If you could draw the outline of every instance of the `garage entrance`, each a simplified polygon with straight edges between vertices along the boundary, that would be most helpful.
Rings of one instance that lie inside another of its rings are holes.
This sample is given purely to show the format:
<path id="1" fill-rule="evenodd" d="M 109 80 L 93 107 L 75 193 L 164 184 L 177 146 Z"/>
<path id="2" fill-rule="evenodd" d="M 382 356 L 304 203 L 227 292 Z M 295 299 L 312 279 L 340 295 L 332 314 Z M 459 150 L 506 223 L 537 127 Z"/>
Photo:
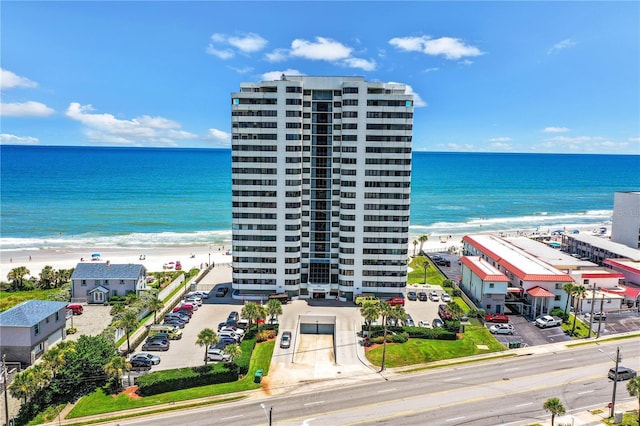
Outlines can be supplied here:
<path id="1" fill-rule="evenodd" d="M 323 334 L 334 335 L 335 331 L 335 327 L 336 317 L 331 315 L 300 315 L 299 319 L 300 325 L 300 334 Z"/>

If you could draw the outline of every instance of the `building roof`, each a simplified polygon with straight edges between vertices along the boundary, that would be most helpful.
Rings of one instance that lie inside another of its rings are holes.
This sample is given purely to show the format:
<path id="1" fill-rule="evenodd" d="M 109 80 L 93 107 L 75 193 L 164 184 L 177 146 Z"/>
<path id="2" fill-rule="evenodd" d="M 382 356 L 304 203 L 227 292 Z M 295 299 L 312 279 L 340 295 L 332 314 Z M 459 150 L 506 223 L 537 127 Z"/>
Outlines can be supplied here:
<path id="1" fill-rule="evenodd" d="M 490 264 L 477 256 L 463 256 L 460 261 L 465 265 L 477 276 L 483 281 L 509 282 L 509 278 Z"/>
<path id="2" fill-rule="evenodd" d="M 39 300 L 28 300 L 4 312 L 0 313 L 0 326 L 25 327 L 29 327 L 33 326 L 49 316 L 59 311 L 67 306 L 68 302 L 62 302 Z"/>
<path id="3" fill-rule="evenodd" d="M 555 297 L 555 295 L 542 287 L 537 286 L 527 290 L 527 293 L 533 297 L 543 297 L 550 298 Z"/>
<path id="4" fill-rule="evenodd" d="M 640 274 L 640 261 L 636 261 L 625 259 L 605 259 L 603 263 L 611 266 L 617 269 L 626 271 L 631 273 Z"/>
<path id="5" fill-rule="evenodd" d="M 616 290 L 608 289 L 602 289 L 602 291 L 609 293 L 620 295 L 624 295 L 632 299 L 637 299 L 640 295 L 640 287 L 636 287 L 628 286 L 621 289 Z"/>
<path id="6" fill-rule="evenodd" d="M 481 251 L 491 258 L 498 262 L 508 271 L 524 281 L 553 282 L 574 282 L 573 278 L 569 275 L 558 270 L 541 260 L 510 243 L 496 236 L 483 234 L 477 235 L 465 235 L 462 240 Z"/>
<path id="7" fill-rule="evenodd" d="M 574 269 L 597 266 L 593 262 L 581 260 L 541 242 L 525 237 L 507 237 L 505 240 L 528 253 L 558 269 Z"/>
<path id="8" fill-rule="evenodd" d="M 571 239 L 585 243 L 595 247 L 597 247 L 625 258 L 628 258 L 635 261 L 640 261 L 640 249 L 634 249 L 623 244 L 614 242 L 605 237 L 581 233 L 579 234 L 567 234 L 563 235 L 563 239 Z"/>
<path id="9" fill-rule="evenodd" d="M 142 274 L 146 275 L 146 270 L 142 264 L 111 264 L 108 262 L 83 262 L 77 264 L 71 279 L 132 279 L 136 280 Z"/>

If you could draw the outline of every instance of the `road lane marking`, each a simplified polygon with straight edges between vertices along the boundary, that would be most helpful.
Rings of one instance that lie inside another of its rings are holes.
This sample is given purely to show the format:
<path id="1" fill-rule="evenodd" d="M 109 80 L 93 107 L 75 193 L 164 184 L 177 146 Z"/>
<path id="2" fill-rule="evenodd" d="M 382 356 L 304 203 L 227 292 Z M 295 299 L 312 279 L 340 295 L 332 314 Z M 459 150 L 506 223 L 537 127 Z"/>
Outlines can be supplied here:
<path id="1" fill-rule="evenodd" d="M 243 417 L 243 415 L 234 415 L 236 416 L 231 416 L 222 418 L 219 420 L 225 420 L 232 419 L 236 418 Z"/>
<path id="2" fill-rule="evenodd" d="M 456 377 L 452 378 L 445 379 L 442 381 L 448 382 L 450 381 L 461 380 L 461 377 Z"/>
<path id="3" fill-rule="evenodd" d="M 515 367 L 513 368 L 509 368 L 502 371 L 508 372 L 512 371 L 516 371 L 520 369 L 519 367 Z"/>
<path id="4" fill-rule="evenodd" d="M 578 392 L 577 394 L 579 395 L 586 394 L 594 392 L 594 390 L 588 390 L 586 391 Z"/>
<path id="5" fill-rule="evenodd" d="M 383 393 L 395 391 L 398 389 L 394 388 L 392 389 L 380 390 L 376 392 L 380 393 Z"/>
<path id="6" fill-rule="evenodd" d="M 316 405 L 325 403 L 325 401 L 317 401 L 313 402 L 305 403 L 304 406 Z"/>
<path id="7" fill-rule="evenodd" d="M 465 416 L 461 416 L 459 417 L 452 418 L 448 419 L 445 419 L 446 422 L 448 422 L 460 420 L 465 418 Z"/>
<path id="8" fill-rule="evenodd" d="M 531 405 L 533 405 L 533 402 L 528 402 L 530 403 L 525 403 L 517 405 L 516 406 L 517 408 L 526 406 Z"/>
<path id="9" fill-rule="evenodd" d="M 574 358 L 569 358 L 567 359 L 561 359 L 553 362 L 570 362 L 574 361 Z"/>

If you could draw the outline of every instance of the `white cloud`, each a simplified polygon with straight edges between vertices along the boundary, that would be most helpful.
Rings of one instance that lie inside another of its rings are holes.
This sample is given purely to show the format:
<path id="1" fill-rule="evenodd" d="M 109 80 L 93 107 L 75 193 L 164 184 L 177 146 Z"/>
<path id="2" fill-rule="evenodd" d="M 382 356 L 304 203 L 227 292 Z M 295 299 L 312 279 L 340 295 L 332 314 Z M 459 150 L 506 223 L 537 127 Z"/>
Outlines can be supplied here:
<path id="1" fill-rule="evenodd" d="M 92 105 L 84 105 L 74 102 L 69 105 L 66 113 L 68 117 L 81 123 L 85 126 L 86 135 L 90 141 L 139 146 L 176 146 L 178 140 L 186 140 L 198 138 L 194 134 L 181 130 L 181 125 L 174 121 L 161 117 L 154 117 L 145 115 L 129 120 L 116 119 L 112 114 L 102 114 L 92 113 L 93 109 Z"/>
<path id="2" fill-rule="evenodd" d="M 439 68 L 435 67 L 431 67 L 433 68 L 428 68 L 422 71 L 425 72 L 434 72 L 439 70 Z"/>
<path id="3" fill-rule="evenodd" d="M 33 101 L 30 101 L 22 103 L 8 103 L 0 104 L 0 115 L 3 116 L 24 117 L 31 116 L 35 116 L 39 117 L 46 116 L 53 114 L 55 111 L 42 103 Z"/>
<path id="4" fill-rule="evenodd" d="M 292 40 L 290 54 L 293 56 L 314 60 L 336 61 L 349 58 L 352 51 L 352 49 L 346 46 L 341 43 L 328 38 L 320 37 L 316 37 L 315 42 L 299 39 Z"/>
<path id="5" fill-rule="evenodd" d="M 580 136 L 574 137 L 558 136 L 554 136 L 538 144 L 533 145 L 532 148 L 535 151 L 560 152 L 595 153 L 609 152 L 609 153 L 626 150 L 629 146 L 629 142 L 617 142 L 601 136 Z"/>
<path id="6" fill-rule="evenodd" d="M 496 137 L 494 138 L 490 138 L 489 141 L 492 142 L 498 142 L 496 143 L 505 142 L 509 142 L 513 140 L 509 137 Z"/>
<path id="7" fill-rule="evenodd" d="M 206 139 L 210 140 L 215 142 L 215 144 L 222 147 L 231 145 L 231 134 L 227 132 L 214 128 L 210 128 L 206 137 Z"/>
<path id="8" fill-rule="evenodd" d="M 286 60 L 288 57 L 288 50 L 286 49 L 278 48 L 269 53 L 265 54 L 266 59 L 270 62 L 280 62 Z"/>
<path id="9" fill-rule="evenodd" d="M 366 71 L 372 71 L 376 69 L 376 62 L 373 60 L 369 61 L 364 59 L 358 58 L 347 58 L 342 62 L 347 66 L 351 68 L 357 68 L 362 69 Z"/>
<path id="10" fill-rule="evenodd" d="M 633 137 L 631 138 L 627 139 L 631 142 L 640 142 L 640 137 Z"/>
<path id="11" fill-rule="evenodd" d="M 392 38 L 389 42 L 392 46 L 405 51 L 414 51 L 423 53 L 432 56 L 443 56 L 447 59 L 452 60 L 457 60 L 466 57 L 472 57 L 479 56 L 484 54 L 481 50 L 476 47 L 468 45 L 458 38 L 444 37 L 434 39 L 429 36 L 422 36 L 418 37 L 400 37 Z"/>
<path id="12" fill-rule="evenodd" d="M 238 68 L 236 67 L 228 67 L 231 69 L 235 71 L 240 74 L 246 74 L 252 72 L 254 68 L 252 67 L 247 66 L 247 67 Z"/>
<path id="13" fill-rule="evenodd" d="M 561 41 L 553 45 L 547 52 L 548 55 L 553 54 L 559 53 L 562 50 L 572 47 L 576 45 L 576 42 L 572 41 L 570 38 Z"/>
<path id="14" fill-rule="evenodd" d="M 436 145 L 437 147 L 454 151 L 475 151 L 475 146 L 471 144 L 446 143 L 448 144 L 438 144 Z"/>
<path id="15" fill-rule="evenodd" d="M 286 76 L 287 75 L 305 75 L 300 72 L 300 71 L 293 69 L 285 69 L 287 70 L 279 71 L 273 71 L 267 72 L 261 75 L 260 79 L 262 80 L 260 81 L 269 81 L 280 80 L 283 74 Z"/>
<path id="16" fill-rule="evenodd" d="M 40 143 L 39 139 L 34 137 L 26 137 L 18 136 L 10 134 L 0 134 L 0 144 L 9 145 L 35 145 Z"/>
<path id="17" fill-rule="evenodd" d="M 513 148 L 510 144 L 502 142 L 494 142 L 489 145 L 489 146 L 491 150 L 508 151 L 512 150 Z"/>
<path id="18" fill-rule="evenodd" d="M 14 88 L 31 88 L 39 86 L 36 82 L 32 81 L 25 77 L 21 77 L 10 71 L 0 68 L 0 89 L 4 90 Z"/>
<path id="19" fill-rule="evenodd" d="M 206 53 L 216 56 L 221 59 L 226 60 L 235 56 L 236 50 L 245 54 L 253 53 L 261 50 L 267 45 L 268 41 L 263 38 L 259 35 L 254 33 L 250 33 L 238 36 L 230 36 L 225 34 L 215 33 L 210 37 L 211 41 L 206 49 Z"/>
<path id="20" fill-rule="evenodd" d="M 557 127 L 552 126 L 542 129 L 543 134 L 544 133 L 562 133 L 570 131 L 570 129 L 565 127 Z"/>
<path id="21" fill-rule="evenodd" d="M 414 107 L 424 107 L 428 106 L 427 102 L 426 102 L 422 99 L 418 93 L 414 92 L 413 88 L 409 85 L 405 85 L 406 87 L 406 93 L 408 94 L 412 94 L 414 97 Z"/>

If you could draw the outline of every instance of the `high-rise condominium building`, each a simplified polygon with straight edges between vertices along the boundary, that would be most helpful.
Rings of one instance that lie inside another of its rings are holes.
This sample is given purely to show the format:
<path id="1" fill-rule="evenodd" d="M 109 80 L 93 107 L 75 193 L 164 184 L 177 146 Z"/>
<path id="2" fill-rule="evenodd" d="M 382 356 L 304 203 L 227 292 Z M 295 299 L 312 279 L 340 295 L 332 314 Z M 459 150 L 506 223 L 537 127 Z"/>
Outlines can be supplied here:
<path id="1" fill-rule="evenodd" d="M 232 188 L 233 288 L 244 294 L 288 293 L 292 296 L 353 300 L 355 294 L 372 293 L 382 297 L 398 295 L 406 286 L 410 197 L 413 112 L 413 97 L 403 84 L 368 82 L 361 77 L 283 76 L 280 80 L 241 84 L 240 91 L 232 94 Z"/>
<path id="2" fill-rule="evenodd" d="M 640 249 L 640 191 L 630 191 L 626 192 L 615 192 L 614 197 L 614 201 L 611 240 L 635 249 Z"/>

